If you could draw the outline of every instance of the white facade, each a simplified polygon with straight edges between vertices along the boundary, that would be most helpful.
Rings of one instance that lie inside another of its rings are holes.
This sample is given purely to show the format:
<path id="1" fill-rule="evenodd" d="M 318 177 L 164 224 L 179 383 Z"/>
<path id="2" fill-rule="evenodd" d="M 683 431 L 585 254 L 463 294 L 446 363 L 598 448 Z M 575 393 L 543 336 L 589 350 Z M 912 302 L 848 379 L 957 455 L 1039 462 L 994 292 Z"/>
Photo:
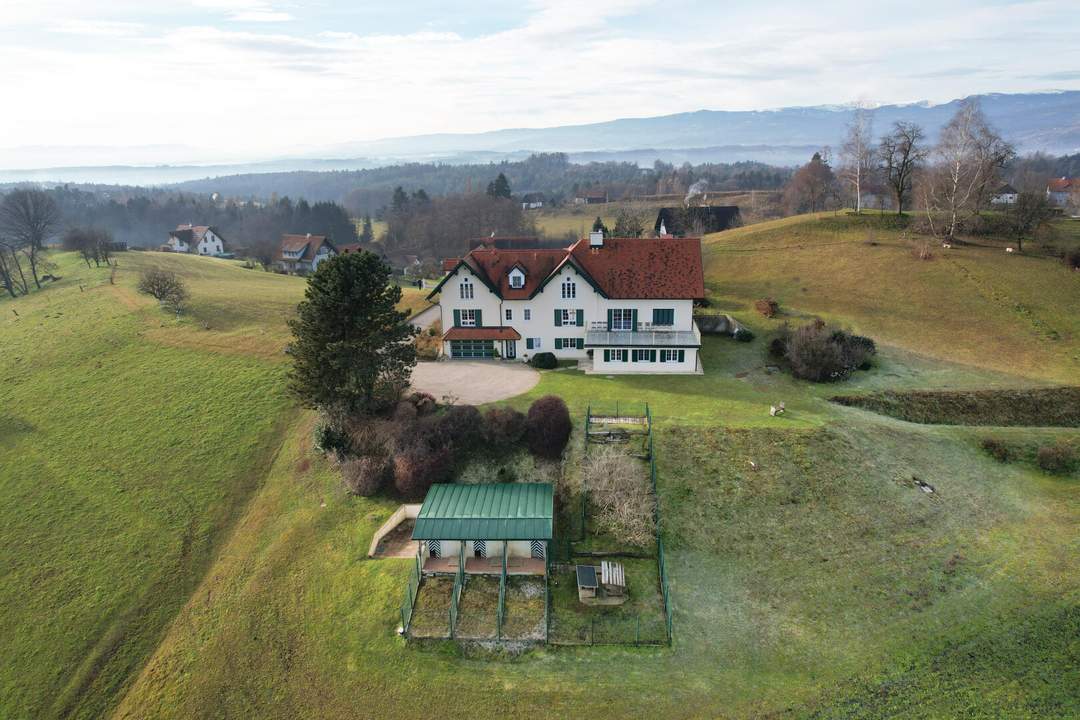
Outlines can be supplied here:
<path id="1" fill-rule="evenodd" d="M 203 237 L 197 245 L 196 252 L 201 255 L 219 255 L 224 252 L 223 241 L 212 229 L 208 228 Z"/>
<path id="2" fill-rule="evenodd" d="M 509 327 L 517 331 L 522 339 L 514 341 L 494 340 L 496 356 L 526 362 L 538 352 L 552 352 L 559 360 L 584 360 L 592 356 L 592 372 L 609 374 L 622 373 L 694 373 L 699 371 L 698 356 L 701 335 L 693 321 L 693 299 L 611 299 L 595 290 L 591 282 L 568 263 L 530 299 L 504 301 L 470 268 L 462 263 L 442 286 L 439 305 L 443 330 L 458 327 Z M 657 352 L 623 362 L 611 359 L 611 349 L 622 349 L 622 343 L 635 343 L 632 347 Z M 446 339 L 443 350 L 445 357 L 455 357 L 455 346 Z M 681 351 L 673 360 L 666 352 L 662 363 L 660 349 Z M 619 343 L 595 345 L 602 336 Z"/>

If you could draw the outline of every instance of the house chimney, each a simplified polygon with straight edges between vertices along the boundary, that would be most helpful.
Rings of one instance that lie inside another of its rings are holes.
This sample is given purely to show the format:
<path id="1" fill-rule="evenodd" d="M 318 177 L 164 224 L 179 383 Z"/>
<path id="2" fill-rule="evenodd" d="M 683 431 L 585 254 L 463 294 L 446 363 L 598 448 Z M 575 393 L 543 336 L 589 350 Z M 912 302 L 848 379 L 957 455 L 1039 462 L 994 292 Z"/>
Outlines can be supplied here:
<path id="1" fill-rule="evenodd" d="M 310 239 L 311 238 L 311 234 L 309 231 L 306 235 L 306 239 Z"/>
<path id="2" fill-rule="evenodd" d="M 604 233 L 601 231 L 591 231 L 589 237 L 590 247 L 596 248 L 598 247 L 602 247 L 604 243 Z"/>

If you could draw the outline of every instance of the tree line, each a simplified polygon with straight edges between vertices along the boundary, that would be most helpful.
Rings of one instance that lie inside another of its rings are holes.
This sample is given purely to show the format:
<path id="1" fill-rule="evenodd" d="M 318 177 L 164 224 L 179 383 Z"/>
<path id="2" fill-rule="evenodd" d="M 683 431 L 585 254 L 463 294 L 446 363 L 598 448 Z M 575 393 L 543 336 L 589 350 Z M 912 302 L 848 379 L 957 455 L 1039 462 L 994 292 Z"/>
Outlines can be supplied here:
<path id="1" fill-rule="evenodd" d="M 1014 147 L 990 125 L 976 100 L 963 100 L 954 116 L 941 128 L 936 142 L 930 143 L 924 128 L 913 122 L 895 121 L 886 133 L 874 139 L 872 111 L 862 107 L 856 108 L 841 145 L 839 164 L 834 171 L 828 149 L 814 154 L 809 163 L 797 169 L 785 189 L 785 199 L 791 212 L 812 212 L 849 205 L 857 213 L 862 212 L 865 197 L 875 197 L 881 211 L 887 205 L 899 215 L 907 211 L 919 211 L 932 234 L 952 239 L 973 223 L 973 219 L 990 206 L 995 193 L 1007 180 L 1017 183 L 1022 191 L 1016 202 L 1006 206 L 1006 224 L 1019 241 L 1051 213 L 1045 194 L 1047 171 L 1056 165 L 1046 156 L 1019 158 Z M 1069 165 L 1068 157 L 1059 160 Z"/>

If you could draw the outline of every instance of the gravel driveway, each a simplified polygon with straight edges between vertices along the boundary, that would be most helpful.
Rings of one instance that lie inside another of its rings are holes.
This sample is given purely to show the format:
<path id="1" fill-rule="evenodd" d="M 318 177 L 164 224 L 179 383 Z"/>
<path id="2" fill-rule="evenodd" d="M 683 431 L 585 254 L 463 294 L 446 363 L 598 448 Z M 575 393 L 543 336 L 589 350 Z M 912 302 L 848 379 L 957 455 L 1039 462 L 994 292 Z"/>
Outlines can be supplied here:
<path id="1" fill-rule="evenodd" d="M 412 373 L 412 389 L 429 393 L 439 400 L 448 395 L 453 395 L 460 403 L 477 405 L 514 397 L 531 389 L 539 382 L 540 374 L 528 365 L 518 362 L 453 360 L 455 361 L 419 362 Z"/>

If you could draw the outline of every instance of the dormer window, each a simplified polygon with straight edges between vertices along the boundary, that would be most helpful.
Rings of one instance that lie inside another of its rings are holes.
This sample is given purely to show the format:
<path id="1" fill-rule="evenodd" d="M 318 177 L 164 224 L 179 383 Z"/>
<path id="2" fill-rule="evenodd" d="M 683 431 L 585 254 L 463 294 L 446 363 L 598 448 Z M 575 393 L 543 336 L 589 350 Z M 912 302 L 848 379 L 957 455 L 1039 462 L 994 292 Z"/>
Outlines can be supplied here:
<path id="1" fill-rule="evenodd" d="M 509 281 L 509 286 L 514 289 L 520 289 L 524 287 L 525 281 L 525 276 L 522 270 L 515 268 L 510 271 L 508 279 Z"/>
<path id="2" fill-rule="evenodd" d="M 473 299 L 474 295 L 474 288 L 472 282 L 469 277 L 463 277 L 459 286 L 460 298 L 463 299 Z"/>
<path id="3" fill-rule="evenodd" d="M 567 277 L 564 280 L 561 286 L 561 297 L 564 299 L 571 299 L 576 298 L 576 283 L 571 278 Z"/>

